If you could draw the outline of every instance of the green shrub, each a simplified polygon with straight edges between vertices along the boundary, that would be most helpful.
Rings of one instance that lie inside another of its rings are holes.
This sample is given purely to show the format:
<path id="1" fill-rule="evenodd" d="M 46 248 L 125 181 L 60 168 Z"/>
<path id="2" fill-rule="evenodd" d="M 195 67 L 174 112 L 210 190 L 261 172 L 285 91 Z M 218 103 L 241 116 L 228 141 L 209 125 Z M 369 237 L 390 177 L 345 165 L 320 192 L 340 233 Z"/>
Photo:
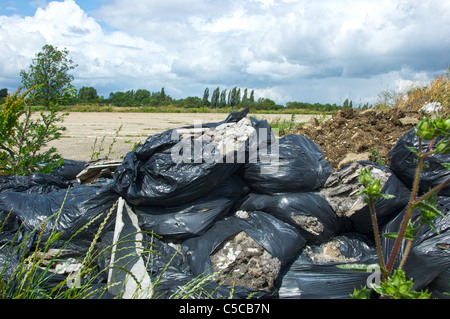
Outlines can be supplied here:
<path id="1" fill-rule="evenodd" d="M 61 165 L 63 161 L 57 153 L 55 148 L 52 147 L 44 151 L 44 147 L 51 141 L 59 138 L 65 128 L 56 124 L 63 121 L 63 115 L 58 115 L 55 108 L 50 108 L 50 111 L 40 113 L 40 118 L 32 115 L 34 112 L 31 105 L 32 98 L 35 94 L 33 88 L 29 89 L 22 93 L 20 87 L 14 94 L 6 97 L 5 102 L 0 111 L 0 132 L 2 132 L 0 139 L 0 174 L 23 175 L 27 175 L 34 172 L 40 172 L 49 173 L 55 168 Z"/>

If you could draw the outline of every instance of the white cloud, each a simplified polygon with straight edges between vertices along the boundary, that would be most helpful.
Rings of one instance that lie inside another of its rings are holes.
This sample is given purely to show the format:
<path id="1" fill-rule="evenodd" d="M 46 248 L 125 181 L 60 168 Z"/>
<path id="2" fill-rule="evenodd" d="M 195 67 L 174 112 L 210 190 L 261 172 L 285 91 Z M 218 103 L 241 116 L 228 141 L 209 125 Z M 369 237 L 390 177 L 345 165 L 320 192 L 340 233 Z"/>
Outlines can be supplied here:
<path id="1" fill-rule="evenodd" d="M 1 51 L 9 63 L 4 63 L 0 65 L 2 73 L 12 78 L 18 76 L 20 69 L 26 69 L 34 56 L 44 44 L 48 43 L 61 48 L 66 47 L 78 67 L 74 72 L 77 83 L 89 85 L 113 83 L 119 85 L 121 76 L 125 79 L 123 84 L 132 86 L 139 84 L 139 81 L 148 82 L 151 77 L 158 79 L 165 77 L 170 69 L 170 56 L 163 47 L 149 40 L 135 36 L 131 36 L 121 31 L 105 34 L 94 18 L 90 17 L 72 0 L 67 0 L 63 2 L 52 2 L 45 8 L 39 8 L 34 16 L 25 18 L 0 16 L 0 37 L 1 41 L 0 45 Z M 133 84 L 126 84 L 131 79 L 135 79 Z"/>
<path id="2" fill-rule="evenodd" d="M 281 104 L 289 100 L 303 100 L 308 102 L 339 103 L 350 95 L 362 100 L 375 96 L 378 87 L 408 81 L 426 81 L 447 67 L 450 48 L 450 35 L 443 30 L 450 30 L 450 2 L 436 0 L 424 2 L 399 0 L 361 1 L 343 0 L 339 1 L 273 0 L 175 0 L 155 1 L 151 0 L 127 1 L 111 0 L 88 16 L 73 0 L 41 4 L 34 16 L 22 18 L 18 16 L 0 16 L 0 86 L 13 83 L 21 68 L 26 68 L 34 56 L 45 43 L 68 48 L 79 67 L 75 70 L 76 85 L 98 85 L 107 91 L 143 88 L 158 90 L 163 86 L 170 95 L 171 89 L 182 97 L 201 94 L 205 86 L 227 88 L 237 86 L 268 94 Z"/>

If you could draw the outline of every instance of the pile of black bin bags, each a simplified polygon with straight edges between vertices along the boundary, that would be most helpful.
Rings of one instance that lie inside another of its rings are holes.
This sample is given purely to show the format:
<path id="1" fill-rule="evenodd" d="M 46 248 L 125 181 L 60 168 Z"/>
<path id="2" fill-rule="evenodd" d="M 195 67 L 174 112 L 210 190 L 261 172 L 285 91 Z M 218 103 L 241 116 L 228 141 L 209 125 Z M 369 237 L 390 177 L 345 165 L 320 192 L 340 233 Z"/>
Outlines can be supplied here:
<path id="1" fill-rule="evenodd" d="M 146 141 L 124 157 L 122 165 L 117 168 L 112 179 L 100 179 L 90 185 L 80 185 L 75 178 L 86 163 L 66 160 L 65 166 L 49 175 L 37 173 L 26 176 L 0 176 L 0 223 L 3 227 L 0 236 L 0 264 L 5 269 L 3 276 L 9 279 L 19 261 L 19 256 L 8 254 L 12 247 L 17 247 L 29 236 L 27 243 L 20 248 L 20 254 L 26 254 L 39 245 L 43 245 L 53 231 L 62 234 L 51 246 L 85 253 L 105 217 L 121 196 L 133 208 L 143 231 L 152 231 L 162 237 L 153 239 L 160 254 L 156 255 L 148 274 L 155 280 L 175 253 L 173 242 L 182 246 L 181 251 L 189 254 L 177 254 L 163 274 L 162 280 L 156 288 L 155 296 L 165 298 L 194 278 L 211 270 L 210 254 L 225 240 L 236 233 L 244 231 L 273 256 L 280 260 L 282 268 L 273 291 L 255 291 L 242 287 L 234 287 L 234 298 L 245 298 L 251 294 L 255 298 L 348 298 L 350 293 L 366 285 L 369 273 L 349 271 L 335 266 L 340 263 L 354 262 L 371 264 L 377 262 L 369 214 L 366 206 L 356 214 L 357 220 L 336 215 L 327 200 L 317 194 L 333 170 L 316 144 L 305 136 L 291 135 L 279 138 L 277 170 L 261 173 L 263 168 L 273 164 L 258 157 L 256 161 L 249 161 L 256 148 L 247 141 L 243 147 L 244 161 L 231 160 L 208 162 L 196 161 L 175 163 L 171 158 L 171 151 L 179 141 L 173 138 L 172 130 L 148 137 Z M 428 288 L 437 298 L 447 298 L 443 292 L 449 291 L 450 263 L 450 221 L 440 217 L 437 222 L 438 234 L 426 227 L 417 235 L 405 267 L 406 275 L 414 279 L 416 289 Z M 405 210 L 415 169 L 415 155 L 408 150 L 407 146 L 418 146 L 412 131 L 404 136 L 390 152 L 391 167 L 382 167 L 397 177 L 389 180 L 383 190 L 401 189 L 393 202 L 386 202 L 379 208 L 382 232 L 391 232 L 398 228 Z M 432 155 L 423 174 L 421 193 L 449 176 L 449 171 L 440 166 L 439 162 L 450 162 L 449 156 Z M 267 153 L 273 152 L 275 140 L 267 121 L 250 118 L 257 137 L 257 149 L 264 141 Z M 341 261 L 322 260 L 311 258 L 311 253 L 330 241 L 338 242 Z M 233 112 L 222 122 L 202 125 L 212 128 L 224 123 L 235 123 L 247 116 L 248 110 Z M 229 297 L 229 286 L 211 283 L 207 286 L 217 298 Z M 295 217 L 307 221 L 319 221 L 322 228 L 318 231 L 308 231 L 293 221 Z M 105 226 L 99 241 L 106 245 L 111 238 L 115 223 L 114 215 Z M 450 187 L 440 191 L 439 204 L 448 217 Z M 383 252 L 387 256 L 392 248 L 392 241 L 383 238 Z M 53 214 L 42 233 L 33 231 L 38 225 Z M 249 212 L 247 219 L 237 217 L 236 211 Z M 97 285 L 106 285 L 107 278 L 99 277 Z M 200 147 L 206 147 L 208 143 L 203 141 Z"/>

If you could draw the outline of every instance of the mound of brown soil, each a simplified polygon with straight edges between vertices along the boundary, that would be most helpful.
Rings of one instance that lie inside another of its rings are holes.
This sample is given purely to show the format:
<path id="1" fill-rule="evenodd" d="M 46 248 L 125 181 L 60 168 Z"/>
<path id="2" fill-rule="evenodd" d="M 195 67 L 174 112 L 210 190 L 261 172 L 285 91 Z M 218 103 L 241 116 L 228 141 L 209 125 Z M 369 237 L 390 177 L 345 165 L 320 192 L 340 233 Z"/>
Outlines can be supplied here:
<path id="1" fill-rule="evenodd" d="M 322 150 L 326 159 L 335 169 L 339 169 L 348 164 L 360 160 L 384 161 L 384 165 L 389 165 L 388 153 L 402 136 L 416 125 L 421 116 L 421 113 L 396 109 L 380 110 L 371 109 L 363 111 L 358 109 L 346 109 L 339 111 L 330 118 L 320 122 L 315 118 L 297 129 L 294 133 L 306 136 L 318 144 Z"/>

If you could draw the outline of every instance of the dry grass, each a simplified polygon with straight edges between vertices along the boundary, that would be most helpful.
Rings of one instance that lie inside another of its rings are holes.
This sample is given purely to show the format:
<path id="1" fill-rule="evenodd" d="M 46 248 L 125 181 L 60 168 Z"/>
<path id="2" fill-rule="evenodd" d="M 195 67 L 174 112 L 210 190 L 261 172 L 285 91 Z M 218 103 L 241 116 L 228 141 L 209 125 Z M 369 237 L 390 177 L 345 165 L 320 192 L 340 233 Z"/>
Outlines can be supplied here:
<path id="1" fill-rule="evenodd" d="M 419 86 L 415 86 L 404 92 L 398 92 L 394 90 L 386 90 L 380 93 L 376 105 L 377 108 L 381 108 L 392 107 L 409 111 L 417 111 L 425 105 L 432 102 L 439 102 L 447 111 L 450 104 L 450 67 L 446 73 L 446 74 L 435 77 L 428 85 Z"/>
<path id="2" fill-rule="evenodd" d="M 449 106 L 450 102 L 450 76 L 448 72 L 446 75 L 442 75 L 437 77 L 427 86 L 423 87 L 415 88 L 407 92 L 407 95 L 405 99 L 399 101 L 398 108 L 404 108 L 416 111 L 420 109 L 424 105 L 428 103 L 435 102 L 439 102 L 443 106 Z"/>

